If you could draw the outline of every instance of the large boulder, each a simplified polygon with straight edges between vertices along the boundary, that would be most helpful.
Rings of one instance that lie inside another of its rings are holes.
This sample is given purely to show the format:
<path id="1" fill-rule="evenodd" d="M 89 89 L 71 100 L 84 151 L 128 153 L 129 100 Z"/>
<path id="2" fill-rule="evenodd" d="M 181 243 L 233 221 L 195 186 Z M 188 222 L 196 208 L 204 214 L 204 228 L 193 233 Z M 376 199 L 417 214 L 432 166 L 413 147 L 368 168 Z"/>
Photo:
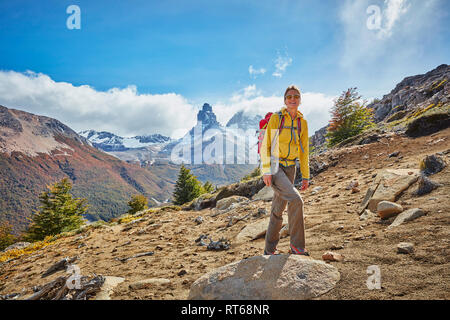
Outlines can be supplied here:
<path id="1" fill-rule="evenodd" d="M 5 252 L 14 249 L 20 249 L 18 250 L 24 249 L 30 245 L 32 244 L 29 242 L 17 242 L 9 246 L 3 250 Z"/>
<path id="2" fill-rule="evenodd" d="M 234 195 L 243 196 L 249 198 L 253 197 L 260 190 L 265 186 L 263 179 L 260 177 L 248 181 L 237 183 L 223 187 L 219 190 L 217 194 L 214 198 L 214 205 L 220 200 Z"/>
<path id="3" fill-rule="evenodd" d="M 402 212 L 403 210 L 402 206 L 398 204 L 392 202 L 386 201 L 382 201 L 378 203 L 377 208 L 377 213 L 382 219 L 386 219 Z"/>
<path id="4" fill-rule="evenodd" d="M 419 169 L 385 169 L 377 175 L 373 185 L 368 189 L 368 193 L 363 201 L 363 205 L 361 208 L 361 214 L 367 205 L 369 210 L 373 212 L 377 212 L 378 203 L 382 201 L 388 201 L 393 202 L 398 198 L 401 193 L 418 180 L 420 173 Z M 373 193 L 370 197 L 369 193 Z"/>
<path id="5" fill-rule="evenodd" d="M 418 196 L 422 196 L 431 192 L 435 189 L 442 186 L 442 184 L 437 183 L 433 181 L 424 175 L 422 175 L 419 179 L 418 183 L 418 187 L 416 191 L 415 190 L 414 195 Z"/>
<path id="6" fill-rule="evenodd" d="M 446 166 L 446 163 L 444 159 L 438 155 L 434 154 L 434 155 L 427 156 L 421 161 L 420 166 L 423 173 L 428 176 L 439 172 Z"/>
<path id="7" fill-rule="evenodd" d="M 252 200 L 258 200 L 271 201 L 273 198 L 274 192 L 272 188 L 267 186 L 264 186 L 257 194 L 252 197 Z"/>
<path id="8" fill-rule="evenodd" d="M 105 276 L 105 280 L 95 298 L 95 300 L 111 300 L 111 295 L 113 292 L 114 288 L 124 281 L 125 281 L 125 278 L 119 277 L 109 276 Z"/>
<path id="9" fill-rule="evenodd" d="M 414 137 L 418 137 L 428 135 L 447 128 L 450 127 L 450 113 L 447 109 L 447 111 L 438 112 L 427 115 L 422 116 L 415 119 L 408 124 L 405 133 L 407 136 Z"/>
<path id="10" fill-rule="evenodd" d="M 411 221 L 419 217 L 424 215 L 425 213 L 422 209 L 418 208 L 414 208 L 405 211 L 399 214 L 392 223 L 388 227 L 388 229 L 398 226 L 403 223 L 409 221 Z"/>
<path id="11" fill-rule="evenodd" d="M 232 204 L 237 203 L 248 201 L 248 198 L 240 196 L 231 196 L 217 201 L 216 206 L 217 209 L 221 210 L 225 210 L 229 208 Z"/>
<path id="12" fill-rule="evenodd" d="M 188 299 L 194 300 L 303 300 L 317 297 L 332 289 L 340 279 L 340 274 L 335 267 L 322 261 L 315 260 L 309 257 L 294 255 L 265 255 L 253 257 L 228 264 L 204 275 L 195 281 L 191 286 Z"/>
<path id="13" fill-rule="evenodd" d="M 236 237 L 235 239 L 236 243 L 240 243 L 261 238 L 264 237 L 268 227 L 270 219 L 270 217 L 266 217 L 268 218 L 259 219 L 256 221 L 245 226 L 239 233 Z M 287 219 L 284 214 L 283 217 L 283 225 L 287 224 Z"/>

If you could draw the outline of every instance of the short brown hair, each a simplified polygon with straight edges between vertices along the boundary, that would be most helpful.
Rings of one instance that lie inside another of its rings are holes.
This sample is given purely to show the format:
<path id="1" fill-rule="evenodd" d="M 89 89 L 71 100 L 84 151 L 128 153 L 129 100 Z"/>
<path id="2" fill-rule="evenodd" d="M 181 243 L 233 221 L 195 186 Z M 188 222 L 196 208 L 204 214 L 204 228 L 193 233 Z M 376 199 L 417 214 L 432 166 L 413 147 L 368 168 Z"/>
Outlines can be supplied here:
<path id="1" fill-rule="evenodd" d="M 284 97 L 286 97 L 286 95 L 289 90 L 293 90 L 297 91 L 299 95 L 301 95 L 301 91 L 300 90 L 297 86 L 294 85 L 290 85 L 286 90 L 284 94 Z"/>

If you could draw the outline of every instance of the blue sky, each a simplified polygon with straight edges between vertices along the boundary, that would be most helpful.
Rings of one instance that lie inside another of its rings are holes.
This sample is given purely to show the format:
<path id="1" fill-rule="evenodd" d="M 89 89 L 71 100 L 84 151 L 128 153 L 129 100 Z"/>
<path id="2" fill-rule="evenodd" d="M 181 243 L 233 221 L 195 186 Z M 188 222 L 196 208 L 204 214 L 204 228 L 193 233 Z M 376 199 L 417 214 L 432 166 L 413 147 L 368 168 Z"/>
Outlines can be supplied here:
<path id="1" fill-rule="evenodd" d="M 262 113 L 282 106 L 284 89 L 291 83 L 297 84 L 305 94 L 301 108 L 314 131 L 327 123 L 333 98 L 349 87 L 357 87 L 364 98 L 371 99 L 388 93 L 405 77 L 426 72 L 450 60 L 450 2 L 445 0 L 267 1 L 192 1 L 188 0 L 150 1 L 65 1 L 61 0 L 47 1 L 0 0 L 0 104 L 57 118 L 77 130 L 87 129 L 108 130 L 124 135 L 142 134 L 159 132 L 168 135 L 180 127 L 188 129 L 195 121 L 196 110 L 206 101 L 212 105 L 220 121 L 225 122 L 240 108 L 248 112 Z M 81 11 L 81 29 L 67 29 L 66 22 L 70 15 L 65 10 L 71 5 L 77 5 Z M 374 30 L 366 26 L 371 15 L 367 10 L 372 4 L 380 9 L 380 23 Z"/>

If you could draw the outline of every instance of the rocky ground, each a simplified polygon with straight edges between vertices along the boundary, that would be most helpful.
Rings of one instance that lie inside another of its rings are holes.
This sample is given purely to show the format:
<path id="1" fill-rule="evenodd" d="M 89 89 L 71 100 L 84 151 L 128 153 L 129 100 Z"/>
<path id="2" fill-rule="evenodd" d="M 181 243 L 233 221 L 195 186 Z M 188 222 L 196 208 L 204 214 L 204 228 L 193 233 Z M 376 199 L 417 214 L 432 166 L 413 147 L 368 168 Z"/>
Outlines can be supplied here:
<path id="1" fill-rule="evenodd" d="M 375 143 L 332 151 L 321 157 L 326 158 L 331 152 L 338 161 L 336 166 L 329 168 L 312 179 L 313 184 L 307 191 L 301 192 L 305 203 L 305 216 L 307 247 L 314 259 L 321 260 L 324 253 L 330 251 L 341 254 L 345 260 L 330 262 L 340 273 L 340 280 L 334 288 L 316 299 L 450 299 L 450 293 L 450 191 L 450 171 L 448 166 L 442 171 L 429 177 L 434 181 L 443 185 L 430 193 L 419 197 L 412 195 L 417 188 L 416 182 L 395 201 L 405 209 L 422 208 L 426 215 L 387 230 L 394 217 L 387 220 L 374 216 L 366 220 L 360 220 L 358 213 L 360 205 L 376 174 L 387 168 L 405 168 L 418 169 L 420 160 L 427 155 L 443 152 L 442 157 L 449 165 L 450 128 L 435 134 L 414 139 L 399 135 L 386 136 Z M 43 285 L 65 274 L 64 269 L 44 278 L 40 277 L 48 268 L 65 257 L 79 256 L 76 262 L 82 275 L 90 276 L 97 275 L 121 277 L 126 279 L 116 286 L 111 295 L 111 299 L 186 299 L 192 283 L 202 275 L 219 267 L 235 261 L 262 254 L 264 243 L 263 237 L 253 241 L 236 241 L 236 237 L 244 227 L 261 219 L 267 219 L 271 203 L 259 200 L 241 203 L 231 210 L 221 213 L 216 208 L 197 211 L 164 210 L 146 215 L 131 224 L 119 224 L 100 227 L 75 235 L 59 239 L 54 243 L 29 255 L 25 255 L 0 265 L 0 295 L 20 293 L 19 299 L 31 295 L 33 286 Z M 214 241 L 224 238 L 230 241 L 230 248 L 225 250 L 208 250 L 206 246 L 199 246 L 197 240 L 206 233 Z M 381 272 L 381 289 L 369 290 L 366 284 L 368 278 L 367 267 L 377 265 Z M 414 243 L 414 252 L 407 254 L 397 253 L 397 245 L 402 242 Z M 280 239 L 278 250 L 287 254 L 289 247 L 289 237 Z M 358 181 L 359 193 L 345 188 L 354 180 Z M 150 281 L 146 285 L 139 281 L 158 278 L 167 280 Z M 195 221 L 200 215 L 203 219 L 202 224 Z M 312 191 L 318 186 L 323 188 L 317 192 Z M 132 257 L 141 253 L 150 253 L 147 255 Z M 231 216 L 242 219 L 229 220 Z M 395 152 L 400 152 L 395 156 L 388 156 Z"/>

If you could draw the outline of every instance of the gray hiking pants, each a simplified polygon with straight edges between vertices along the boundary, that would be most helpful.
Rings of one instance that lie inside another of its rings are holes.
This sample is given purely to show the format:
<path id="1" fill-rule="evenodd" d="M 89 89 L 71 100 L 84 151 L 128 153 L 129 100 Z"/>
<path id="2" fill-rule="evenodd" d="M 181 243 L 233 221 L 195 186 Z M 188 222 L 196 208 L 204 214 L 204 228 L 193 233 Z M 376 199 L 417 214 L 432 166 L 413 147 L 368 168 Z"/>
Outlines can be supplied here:
<path id="1" fill-rule="evenodd" d="M 299 249 L 303 250 L 305 247 L 305 235 L 303 211 L 303 201 L 298 190 L 294 186 L 294 182 L 296 170 L 295 166 L 284 167 L 280 165 L 278 171 L 272 177 L 272 187 L 274 191 L 274 196 L 272 202 L 269 225 L 266 233 L 265 242 L 265 253 L 273 253 L 279 241 L 283 219 L 282 214 L 287 206 L 291 250 Z"/>

